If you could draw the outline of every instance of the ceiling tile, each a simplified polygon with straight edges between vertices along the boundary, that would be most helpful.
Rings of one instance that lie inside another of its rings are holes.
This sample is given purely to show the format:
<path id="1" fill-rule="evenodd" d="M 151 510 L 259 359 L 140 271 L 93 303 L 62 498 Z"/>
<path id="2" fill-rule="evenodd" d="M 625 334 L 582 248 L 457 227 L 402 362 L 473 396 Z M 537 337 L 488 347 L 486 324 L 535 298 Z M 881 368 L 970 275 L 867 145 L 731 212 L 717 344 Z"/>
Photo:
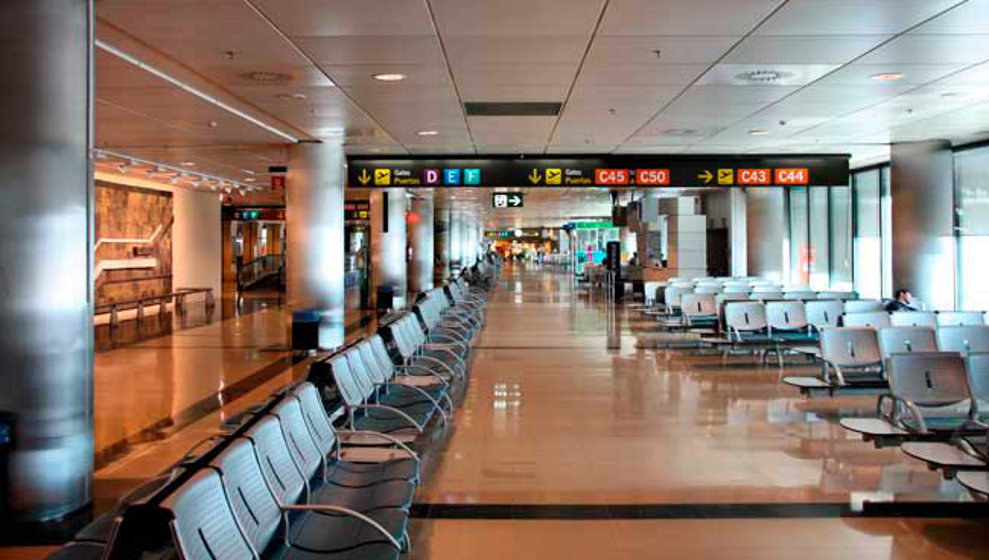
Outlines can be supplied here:
<path id="1" fill-rule="evenodd" d="M 289 36 L 397 35 L 434 35 L 433 29 L 425 3 L 406 0 L 334 0 L 330 5 L 324 0 L 254 0 L 272 20 Z M 203 0 L 192 0 L 192 4 L 202 4 Z"/>
<path id="2" fill-rule="evenodd" d="M 574 36 L 589 37 L 594 27 L 604 0 L 540 0 L 536 2 L 529 0 L 500 0 L 493 2 L 486 0 L 430 0 L 439 30 L 444 37 L 461 36 Z"/>
<path id="3" fill-rule="evenodd" d="M 695 64 L 712 63 L 724 55 L 741 37 L 726 36 L 597 36 L 587 57 L 587 63 L 602 66 L 619 61 L 628 64 Z"/>
<path id="4" fill-rule="evenodd" d="M 785 35 L 796 36 L 819 35 L 871 35 L 898 34 L 958 4 L 964 0 L 790 0 L 756 31 L 756 35 Z"/>
<path id="5" fill-rule="evenodd" d="M 601 35 L 709 35 L 742 36 L 749 32 L 784 0 L 671 0 L 612 0 L 602 22 L 600 30 Z"/>
<path id="6" fill-rule="evenodd" d="M 725 58 L 724 62 L 730 64 L 791 64 L 795 65 L 810 64 L 844 64 L 861 55 L 893 36 L 890 35 L 853 35 L 849 36 L 808 36 L 804 37 L 782 36 L 752 36 L 746 39 Z"/>

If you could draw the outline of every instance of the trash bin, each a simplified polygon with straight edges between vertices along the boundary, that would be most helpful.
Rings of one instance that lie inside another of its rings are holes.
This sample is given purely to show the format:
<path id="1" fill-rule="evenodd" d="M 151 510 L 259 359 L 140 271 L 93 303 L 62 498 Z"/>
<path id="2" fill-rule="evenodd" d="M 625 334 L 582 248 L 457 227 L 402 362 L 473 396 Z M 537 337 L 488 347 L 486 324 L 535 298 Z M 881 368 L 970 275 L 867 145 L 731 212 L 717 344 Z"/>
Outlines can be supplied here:
<path id="1" fill-rule="evenodd" d="M 292 312 L 292 350 L 305 350 L 305 351 L 318 349 L 319 343 L 319 333 L 320 315 L 318 311 L 311 309 L 304 309 L 298 310 Z"/>
<path id="2" fill-rule="evenodd" d="M 379 311 L 388 311 L 394 308 L 394 288 L 391 286 L 378 286 L 376 293 L 376 309 Z"/>

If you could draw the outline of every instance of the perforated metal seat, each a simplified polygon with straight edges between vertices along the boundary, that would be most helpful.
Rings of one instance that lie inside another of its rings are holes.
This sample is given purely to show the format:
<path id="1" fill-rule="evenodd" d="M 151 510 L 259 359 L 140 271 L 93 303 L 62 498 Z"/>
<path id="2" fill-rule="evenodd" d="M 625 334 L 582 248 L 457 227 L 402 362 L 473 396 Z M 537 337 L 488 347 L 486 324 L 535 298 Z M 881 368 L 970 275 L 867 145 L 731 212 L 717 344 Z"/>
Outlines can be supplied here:
<path id="1" fill-rule="evenodd" d="M 981 312 L 949 311 L 940 311 L 936 313 L 937 323 L 938 327 L 963 326 L 986 326 L 986 318 L 985 313 Z"/>
<path id="2" fill-rule="evenodd" d="M 844 313 L 863 313 L 884 311 L 884 307 L 882 302 L 878 300 L 848 300 L 844 302 Z"/>
<path id="3" fill-rule="evenodd" d="M 840 318 L 844 311 L 844 304 L 839 300 L 818 300 L 814 301 L 809 301 L 804 303 L 806 319 L 809 325 L 818 330 L 829 327 L 838 327 Z"/>
<path id="4" fill-rule="evenodd" d="M 864 312 L 846 312 L 842 317 L 842 325 L 846 327 L 863 327 L 882 328 L 892 326 L 890 314 L 884 311 Z M 846 311 L 848 305 L 846 301 Z"/>
<path id="5" fill-rule="evenodd" d="M 420 459 L 414 451 L 400 440 L 388 435 L 371 432 L 352 432 L 345 430 L 339 431 L 335 429 L 326 414 L 315 386 L 308 382 L 300 384 L 292 393 L 298 401 L 317 448 L 326 459 L 326 478 L 328 482 L 345 486 L 363 487 L 377 482 L 391 480 L 400 480 L 415 482 L 419 479 L 419 469 Z M 341 448 L 341 441 L 347 439 L 355 439 L 350 436 L 359 437 L 362 442 L 392 448 L 393 452 L 386 455 L 376 454 L 374 462 L 367 462 L 363 453 L 349 453 L 347 448 Z M 348 456 L 354 456 L 356 461 L 349 460 Z"/>
<path id="6" fill-rule="evenodd" d="M 920 327 L 918 326 L 933 328 L 937 326 L 937 321 L 936 314 L 932 312 L 914 311 L 898 311 L 890 314 L 890 321 L 892 326 L 897 327 Z"/>
<path id="7" fill-rule="evenodd" d="M 978 353 L 989 352 L 989 326 L 942 326 L 937 329 L 937 341 L 938 349 L 942 351 L 964 353 Z"/>
<path id="8" fill-rule="evenodd" d="M 895 353 L 926 352 L 938 351 L 934 330 L 928 327 L 903 326 L 895 327 L 878 328 L 878 336 L 881 354 L 884 359 L 888 358 Z"/>

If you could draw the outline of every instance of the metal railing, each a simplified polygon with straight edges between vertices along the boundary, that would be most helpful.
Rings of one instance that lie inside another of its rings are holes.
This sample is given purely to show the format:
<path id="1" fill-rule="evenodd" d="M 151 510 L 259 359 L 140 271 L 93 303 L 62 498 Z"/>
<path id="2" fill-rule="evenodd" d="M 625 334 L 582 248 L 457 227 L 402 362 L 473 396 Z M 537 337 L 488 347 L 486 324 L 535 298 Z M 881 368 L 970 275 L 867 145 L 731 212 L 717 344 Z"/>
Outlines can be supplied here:
<path id="1" fill-rule="evenodd" d="M 237 272 L 237 280 L 238 292 L 246 289 L 262 281 L 277 275 L 282 275 L 284 271 L 285 257 L 282 253 L 278 255 L 266 255 L 251 261 L 240 266 Z"/>

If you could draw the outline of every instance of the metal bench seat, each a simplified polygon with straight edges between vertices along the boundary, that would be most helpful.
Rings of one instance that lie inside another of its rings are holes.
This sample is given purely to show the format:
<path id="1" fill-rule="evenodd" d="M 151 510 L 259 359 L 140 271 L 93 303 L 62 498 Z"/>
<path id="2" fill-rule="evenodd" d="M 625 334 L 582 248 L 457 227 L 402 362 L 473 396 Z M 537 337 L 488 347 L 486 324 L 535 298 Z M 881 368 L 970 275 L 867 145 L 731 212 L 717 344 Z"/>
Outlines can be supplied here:
<path id="1" fill-rule="evenodd" d="M 874 392 L 887 390 L 888 384 L 883 376 L 881 354 L 875 329 L 864 327 L 825 327 L 820 330 L 820 358 L 822 362 L 822 369 L 819 377 L 784 377 L 782 381 L 801 390 L 807 396 L 826 393 L 832 396 L 840 392 Z"/>
<path id="2" fill-rule="evenodd" d="M 887 360 L 887 374 L 890 385 L 890 393 L 879 397 L 877 408 L 879 419 L 843 419 L 840 423 L 844 428 L 859 434 L 867 441 L 873 441 L 877 447 L 900 444 L 906 441 L 946 441 L 953 436 L 977 431 L 978 408 L 976 399 L 971 398 L 965 362 L 960 354 L 940 352 L 893 353 Z"/>
<path id="3" fill-rule="evenodd" d="M 374 518 L 336 506 L 309 506 L 280 502 L 262 477 L 257 461 L 244 461 L 244 468 L 236 472 L 230 470 L 221 475 L 219 470 L 201 469 L 162 503 L 162 508 L 171 514 L 170 526 L 174 544 L 182 560 L 307 560 L 311 559 L 332 560 L 357 558 L 352 554 L 360 549 L 361 557 L 388 560 L 397 560 L 403 549 L 405 514 L 399 511 L 389 511 Z"/>
<path id="4" fill-rule="evenodd" d="M 351 370 L 345 353 L 340 353 L 329 360 L 329 365 L 338 390 L 342 398 L 350 429 L 391 434 L 395 433 L 422 434 L 437 410 L 437 406 L 396 407 L 376 402 L 377 391 L 371 383 Z"/>
<path id="5" fill-rule="evenodd" d="M 280 416 L 268 416 L 262 419 L 246 435 L 246 440 L 252 444 L 250 451 L 260 463 L 264 477 L 280 500 L 293 503 L 298 502 L 344 505 L 356 511 L 367 512 L 383 509 L 409 509 L 415 485 L 407 480 L 391 480 L 364 478 L 364 485 L 344 485 L 339 482 L 352 482 L 335 470 L 331 470 L 329 460 L 319 452 L 311 438 L 304 433 L 307 429 L 304 425 L 300 428 L 291 426 L 293 422 L 281 419 L 293 413 L 282 408 Z M 298 408 L 298 402 L 290 398 L 294 406 Z M 352 473 L 344 473 L 356 478 Z M 300 416 L 296 421 L 303 422 Z M 223 458 L 223 453 L 217 461 Z"/>

